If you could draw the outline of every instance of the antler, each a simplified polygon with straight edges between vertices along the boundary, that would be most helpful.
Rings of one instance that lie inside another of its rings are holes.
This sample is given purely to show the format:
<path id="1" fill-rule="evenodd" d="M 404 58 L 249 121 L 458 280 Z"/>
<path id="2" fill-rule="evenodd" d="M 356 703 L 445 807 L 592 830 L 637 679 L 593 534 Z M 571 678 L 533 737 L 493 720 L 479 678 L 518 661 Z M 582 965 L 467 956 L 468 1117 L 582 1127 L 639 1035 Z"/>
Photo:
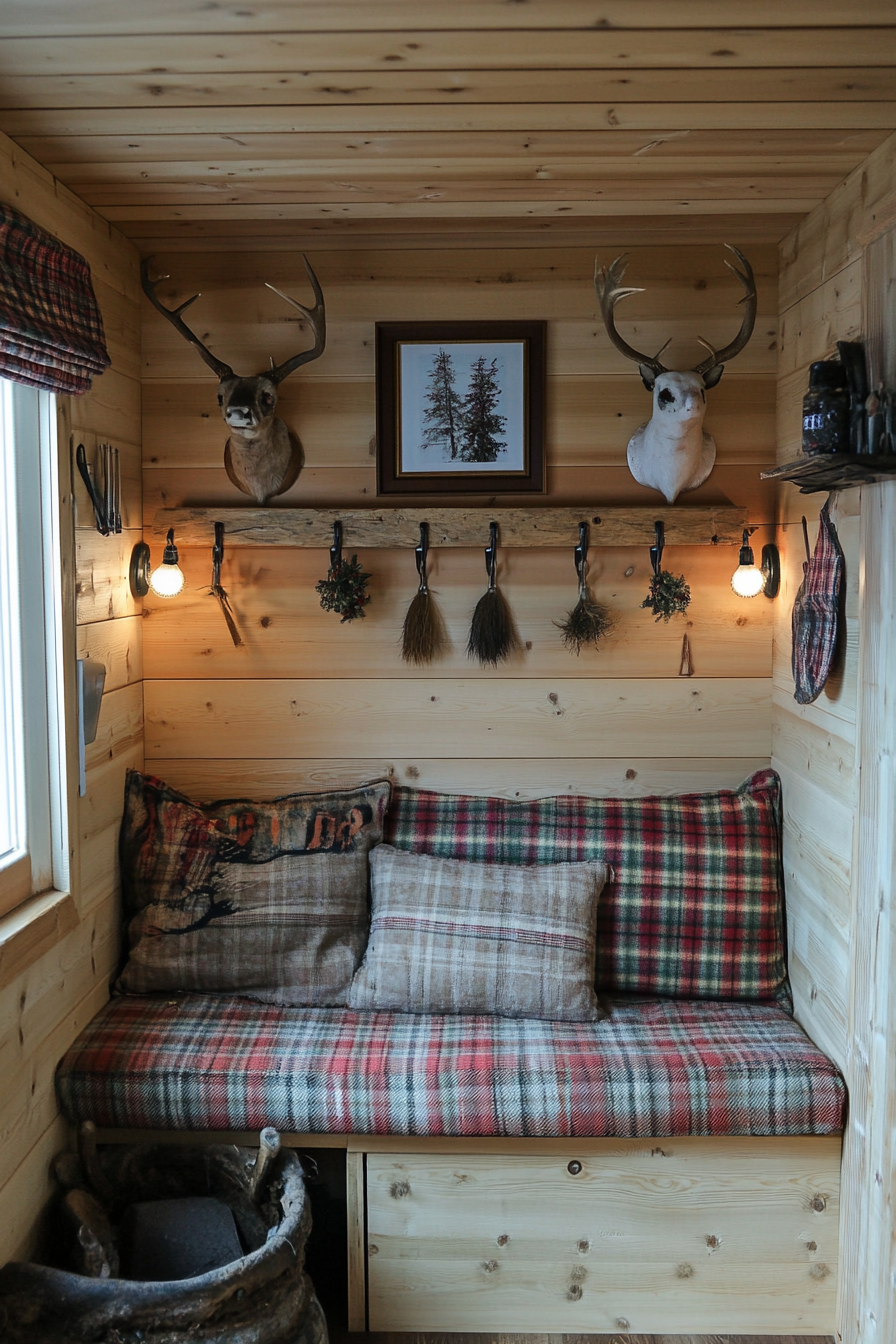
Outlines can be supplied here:
<path id="1" fill-rule="evenodd" d="M 149 279 L 149 267 L 152 257 L 143 260 L 141 264 L 141 281 L 144 292 L 154 306 L 197 351 L 205 362 L 216 374 L 220 381 L 234 376 L 232 367 L 217 358 L 189 328 L 180 315 L 201 296 L 196 294 L 173 310 L 167 309 L 158 298 L 155 292 L 155 286 L 169 276 L 163 276 L 154 282 Z"/>
<path id="2" fill-rule="evenodd" d="M 614 312 L 616 304 L 625 297 L 645 291 L 641 288 L 622 287 L 626 266 L 626 254 L 622 254 L 614 260 L 608 268 L 599 265 L 596 257 L 594 271 L 594 285 L 607 331 L 613 344 L 623 355 L 652 370 L 655 375 L 667 372 L 659 357 L 671 342 L 671 337 L 653 357 L 636 350 L 622 338 L 615 327 Z"/>
<path id="3" fill-rule="evenodd" d="M 724 244 L 734 254 L 743 266 L 743 271 L 726 259 L 725 263 L 740 281 L 745 291 L 745 296 L 738 302 L 746 305 L 740 331 L 733 341 L 720 351 L 716 351 L 704 338 L 697 337 L 700 344 L 710 351 L 709 356 L 698 364 L 693 371 L 700 375 L 705 375 L 711 369 L 726 362 L 739 354 L 751 337 L 756 318 L 757 298 L 754 275 L 750 263 L 741 251 L 734 245 Z"/>
<path id="4" fill-rule="evenodd" d="M 315 295 L 315 304 L 313 308 L 308 309 L 268 282 L 266 286 L 289 303 L 308 321 L 314 336 L 314 347 L 294 356 L 280 365 L 272 365 L 270 372 L 266 375 L 277 385 L 300 366 L 322 356 L 326 342 L 326 326 L 324 298 L 319 282 L 307 259 L 303 253 L 303 261 Z"/>

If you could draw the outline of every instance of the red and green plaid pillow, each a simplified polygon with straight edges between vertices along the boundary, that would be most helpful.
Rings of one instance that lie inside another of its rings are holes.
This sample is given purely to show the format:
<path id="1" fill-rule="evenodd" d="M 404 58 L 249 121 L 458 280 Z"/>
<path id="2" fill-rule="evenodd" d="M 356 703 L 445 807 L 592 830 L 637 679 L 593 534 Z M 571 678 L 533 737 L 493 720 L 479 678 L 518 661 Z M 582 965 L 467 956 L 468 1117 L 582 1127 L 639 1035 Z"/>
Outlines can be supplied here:
<path id="1" fill-rule="evenodd" d="M 772 770 L 762 770 L 735 790 L 661 797 L 599 799 L 559 796 L 524 802 L 395 788 L 383 838 L 397 848 L 449 858 L 495 863 L 539 864 L 603 860 L 614 870 L 598 906 L 596 982 L 600 990 L 697 999 L 773 1000 L 791 1006 L 784 947 L 780 779 Z"/>

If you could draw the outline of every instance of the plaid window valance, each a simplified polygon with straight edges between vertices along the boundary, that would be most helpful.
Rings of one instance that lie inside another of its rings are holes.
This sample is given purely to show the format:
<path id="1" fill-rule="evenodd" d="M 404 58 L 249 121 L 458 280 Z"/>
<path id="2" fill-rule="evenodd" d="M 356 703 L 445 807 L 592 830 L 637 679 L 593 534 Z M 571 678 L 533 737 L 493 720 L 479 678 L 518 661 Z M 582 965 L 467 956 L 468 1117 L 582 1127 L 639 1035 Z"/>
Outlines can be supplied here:
<path id="1" fill-rule="evenodd" d="M 111 362 L 105 347 L 103 324 L 91 281 L 90 268 L 83 257 L 12 208 L 0 202 L 0 377 L 63 394 L 79 394 L 89 391 L 93 375 L 101 374 Z"/>

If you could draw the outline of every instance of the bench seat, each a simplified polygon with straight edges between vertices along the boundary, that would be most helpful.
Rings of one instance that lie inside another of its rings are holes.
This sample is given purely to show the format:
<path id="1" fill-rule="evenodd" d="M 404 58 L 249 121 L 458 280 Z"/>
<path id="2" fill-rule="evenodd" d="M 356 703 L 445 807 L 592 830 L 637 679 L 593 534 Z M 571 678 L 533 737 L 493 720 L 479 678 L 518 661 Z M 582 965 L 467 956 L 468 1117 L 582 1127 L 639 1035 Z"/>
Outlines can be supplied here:
<path id="1" fill-rule="evenodd" d="M 186 1130 L 255 1130 L 270 1124 L 282 1131 L 321 1134 L 553 1137 L 752 1136 L 831 1135 L 843 1129 L 845 1089 L 839 1073 L 786 1012 L 776 1006 L 726 1002 L 637 999 L 614 1001 L 610 1018 L 594 1025 L 489 1017 L 448 1017 L 270 1006 L 238 998 L 187 994 L 114 997 L 82 1032 L 58 1067 L 57 1088 L 63 1112 L 73 1124 L 92 1119 L 99 1127 Z"/>

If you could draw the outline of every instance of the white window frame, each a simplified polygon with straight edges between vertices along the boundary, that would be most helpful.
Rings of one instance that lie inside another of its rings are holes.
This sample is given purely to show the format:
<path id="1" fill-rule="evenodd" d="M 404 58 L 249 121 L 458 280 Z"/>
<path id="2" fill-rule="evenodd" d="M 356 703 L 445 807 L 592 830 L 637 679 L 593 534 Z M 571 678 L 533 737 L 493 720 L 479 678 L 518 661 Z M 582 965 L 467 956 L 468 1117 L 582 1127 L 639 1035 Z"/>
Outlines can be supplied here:
<path id="1" fill-rule="evenodd" d="M 13 827 L 12 844 L 0 858 L 0 918 L 37 893 L 69 889 L 67 779 L 65 760 L 65 698 L 59 473 L 55 397 L 51 394 L 0 379 L 0 432 L 13 451 L 0 451 L 0 581 L 3 612 L 0 616 L 0 681 L 10 741 L 0 744 L 0 805 Z"/>

